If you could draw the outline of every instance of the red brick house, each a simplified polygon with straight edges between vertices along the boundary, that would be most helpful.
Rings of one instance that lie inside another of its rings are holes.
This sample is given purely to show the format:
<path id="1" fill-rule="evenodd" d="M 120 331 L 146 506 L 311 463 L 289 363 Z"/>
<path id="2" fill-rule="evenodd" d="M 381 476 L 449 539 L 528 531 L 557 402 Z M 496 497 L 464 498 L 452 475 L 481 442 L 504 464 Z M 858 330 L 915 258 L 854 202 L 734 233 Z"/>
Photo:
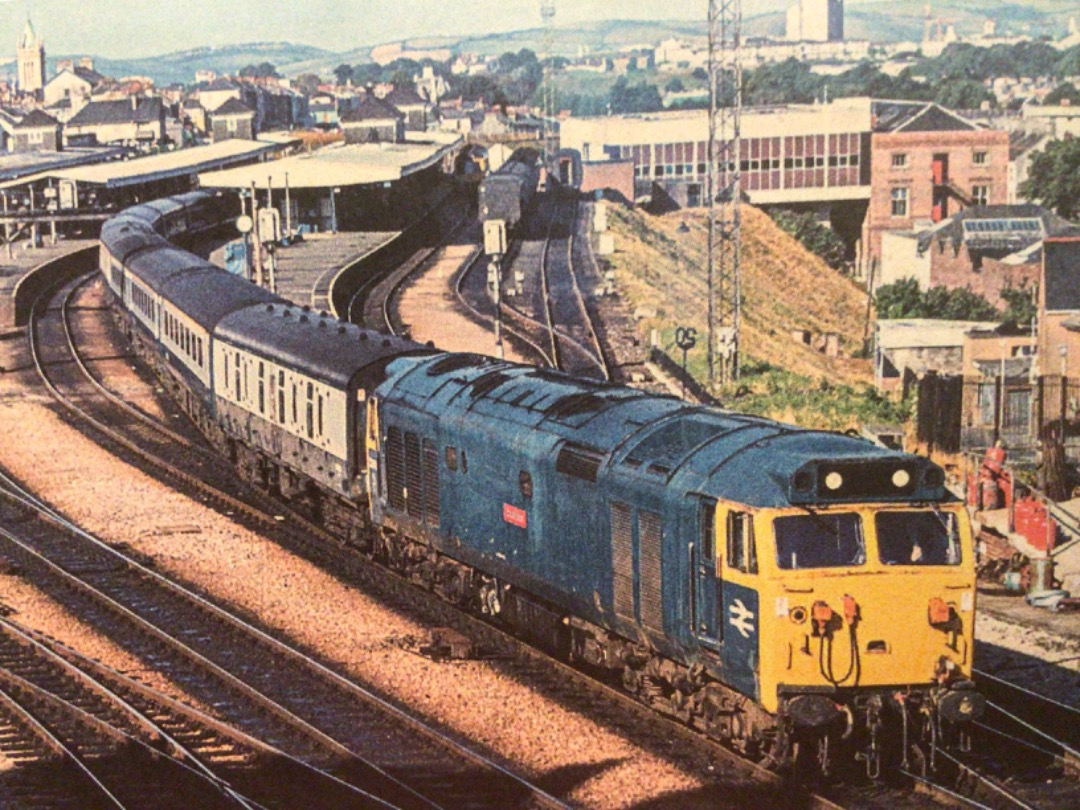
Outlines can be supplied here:
<path id="1" fill-rule="evenodd" d="M 874 103 L 870 155 L 871 197 L 863 229 L 863 241 L 868 259 L 872 262 L 880 261 L 882 233 L 889 231 L 901 231 L 942 221 L 969 207 L 1006 204 L 1008 191 L 1009 138 L 1008 132 L 987 129 L 933 103 L 879 101 Z"/>

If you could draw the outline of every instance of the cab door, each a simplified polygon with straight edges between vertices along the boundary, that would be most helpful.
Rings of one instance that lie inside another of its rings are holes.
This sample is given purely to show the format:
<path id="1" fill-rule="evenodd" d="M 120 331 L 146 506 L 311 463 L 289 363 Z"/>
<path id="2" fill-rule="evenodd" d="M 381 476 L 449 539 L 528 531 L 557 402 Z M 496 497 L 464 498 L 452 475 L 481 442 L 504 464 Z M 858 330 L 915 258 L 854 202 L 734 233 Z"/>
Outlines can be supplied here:
<path id="1" fill-rule="evenodd" d="M 692 631 L 699 643 L 708 648 L 719 649 L 721 637 L 717 613 L 719 584 L 716 556 L 716 501 L 700 497 L 697 508 L 696 542 L 690 545 L 690 566 L 692 583 L 691 606 Z"/>
<path id="2" fill-rule="evenodd" d="M 725 516 L 725 548 L 720 568 L 721 616 L 723 637 L 722 658 L 726 681 L 747 696 L 759 699 L 758 665 L 760 653 L 760 617 L 758 587 L 758 568 L 753 516 L 750 512 L 731 510 Z"/>

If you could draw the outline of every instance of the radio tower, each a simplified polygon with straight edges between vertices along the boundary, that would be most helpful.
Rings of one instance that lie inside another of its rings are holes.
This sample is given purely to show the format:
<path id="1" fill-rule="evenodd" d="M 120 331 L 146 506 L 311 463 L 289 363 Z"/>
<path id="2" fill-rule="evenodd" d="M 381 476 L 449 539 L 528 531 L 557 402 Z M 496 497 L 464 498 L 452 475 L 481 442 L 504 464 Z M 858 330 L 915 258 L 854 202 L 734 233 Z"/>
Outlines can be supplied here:
<path id="1" fill-rule="evenodd" d="M 541 0 L 541 14 L 544 30 L 542 48 L 543 52 L 542 107 L 542 115 L 541 134 L 545 166 L 550 170 L 554 160 L 554 151 L 555 131 L 554 126 L 556 101 L 555 97 L 554 30 L 554 20 L 556 13 L 555 0 Z"/>
<path id="2" fill-rule="evenodd" d="M 709 174 L 707 187 L 709 203 L 708 239 L 708 361 L 710 386 L 734 381 L 739 375 L 741 303 L 741 135 L 742 69 L 740 57 L 742 12 L 740 0 L 708 0 L 710 109 L 709 114 Z"/>

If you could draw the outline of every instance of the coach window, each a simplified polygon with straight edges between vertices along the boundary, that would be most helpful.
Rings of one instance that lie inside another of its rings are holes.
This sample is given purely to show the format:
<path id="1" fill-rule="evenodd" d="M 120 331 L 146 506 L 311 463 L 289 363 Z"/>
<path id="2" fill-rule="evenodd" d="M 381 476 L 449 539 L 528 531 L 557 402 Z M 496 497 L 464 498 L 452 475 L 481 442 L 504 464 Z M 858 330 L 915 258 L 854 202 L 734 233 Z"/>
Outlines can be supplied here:
<path id="1" fill-rule="evenodd" d="M 285 374 L 283 370 L 279 370 L 278 375 L 277 393 L 278 397 L 278 421 L 283 424 L 285 421 Z"/>
<path id="2" fill-rule="evenodd" d="M 458 457 L 456 448 L 447 446 L 445 449 L 445 459 L 447 467 L 450 471 L 458 471 Z"/>
<path id="3" fill-rule="evenodd" d="M 731 511 L 728 516 L 727 527 L 727 564 L 729 568 L 752 574 L 757 573 L 757 564 L 756 547 L 751 514 Z"/>
<path id="4" fill-rule="evenodd" d="M 308 383 L 306 392 L 307 396 L 306 411 L 306 431 L 309 439 L 314 438 L 314 405 L 313 401 L 314 393 L 312 384 Z"/>
<path id="5" fill-rule="evenodd" d="M 224 384 L 227 392 L 230 378 L 230 358 L 229 354 L 226 350 L 223 354 L 224 356 Z"/>
<path id="6" fill-rule="evenodd" d="M 292 411 L 292 423 L 295 427 L 299 422 L 297 408 L 298 410 L 298 392 L 296 383 L 294 381 L 291 387 L 292 397 L 291 395 Z"/>
<path id="7" fill-rule="evenodd" d="M 265 384 L 264 380 L 265 370 L 264 365 L 261 361 L 258 366 L 258 407 L 260 414 L 265 414 Z"/>
<path id="8" fill-rule="evenodd" d="M 324 409 L 323 404 L 324 400 L 322 394 L 320 393 L 317 398 L 317 420 L 318 434 L 321 438 L 324 434 L 324 426 L 323 415 Z"/>
<path id="9" fill-rule="evenodd" d="M 240 401 L 241 395 L 241 362 L 238 354 L 234 368 L 235 376 L 235 385 L 234 396 L 237 401 Z"/>

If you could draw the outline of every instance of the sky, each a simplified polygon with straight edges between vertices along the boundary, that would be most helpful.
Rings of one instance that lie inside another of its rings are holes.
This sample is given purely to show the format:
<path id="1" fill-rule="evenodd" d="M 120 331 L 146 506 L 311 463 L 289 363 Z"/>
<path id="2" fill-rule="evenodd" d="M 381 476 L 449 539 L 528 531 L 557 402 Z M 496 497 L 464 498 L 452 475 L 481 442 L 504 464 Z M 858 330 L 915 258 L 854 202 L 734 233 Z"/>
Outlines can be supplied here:
<path id="1" fill-rule="evenodd" d="M 439 34 L 472 34 L 518 30 L 540 25 L 540 0 L 0 0 L 0 57 L 12 51 L 29 15 L 38 34 L 43 37 L 48 55 L 88 53 L 110 58 L 144 57 L 197 47 L 256 41 L 286 41 L 338 51 L 405 38 Z M 708 0 L 557 0 L 557 25 L 604 19 L 705 19 Z M 785 0 L 747 0 L 743 14 L 784 7 Z"/>

